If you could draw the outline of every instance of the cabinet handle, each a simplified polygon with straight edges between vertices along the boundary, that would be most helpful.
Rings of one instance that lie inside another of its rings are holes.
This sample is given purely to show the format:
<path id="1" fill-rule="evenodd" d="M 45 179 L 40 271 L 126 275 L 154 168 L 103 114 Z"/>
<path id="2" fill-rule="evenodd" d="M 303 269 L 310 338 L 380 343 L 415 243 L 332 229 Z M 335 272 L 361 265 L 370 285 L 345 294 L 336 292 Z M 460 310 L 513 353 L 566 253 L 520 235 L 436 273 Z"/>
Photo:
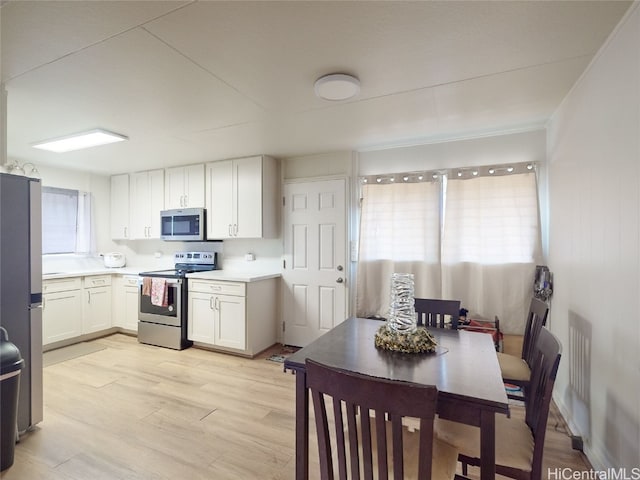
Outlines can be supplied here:
<path id="1" fill-rule="evenodd" d="M 124 227 L 124 238 L 128 238 L 128 231 L 127 233 L 128 227 Z"/>
<path id="2" fill-rule="evenodd" d="M 187 207 L 188 205 L 188 197 L 186 194 L 184 197 L 184 207 Z"/>
<path id="3" fill-rule="evenodd" d="M 88 302 L 90 305 L 91 301 L 91 293 L 90 291 L 86 292 L 88 293 Z"/>
<path id="4" fill-rule="evenodd" d="M 214 297 L 210 297 L 210 309 L 212 310 L 216 307 L 213 304 Z"/>
<path id="5" fill-rule="evenodd" d="M 232 224 L 229 224 L 228 229 L 229 235 L 230 237 L 233 236 L 232 229 Z"/>
<path id="6" fill-rule="evenodd" d="M 237 236 L 238 232 L 238 228 L 237 224 L 234 224 L 234 231 L 233 235 L 236 236 Z"/>
<path id="7" fill-rule="evenodd" d="M 219 297 L 215 297 L 214 305 L 214 309 L 217 310 L 221 309 L 219 307 L 220 303 L 219 301 Z"/>
<path id="8" fill-rule="evenodd" d="M 185 199 L 184 195 L 181 195 L 180 198 L 180 206 L 182 207 L 186 206 L 185 203 Z"/>
<path id="9" fill-rule="evenodd" d="M 44 312 L 45 306 L 46 298 L 44 297 L 43 296 L 42 303 L 42 309 Z"/>

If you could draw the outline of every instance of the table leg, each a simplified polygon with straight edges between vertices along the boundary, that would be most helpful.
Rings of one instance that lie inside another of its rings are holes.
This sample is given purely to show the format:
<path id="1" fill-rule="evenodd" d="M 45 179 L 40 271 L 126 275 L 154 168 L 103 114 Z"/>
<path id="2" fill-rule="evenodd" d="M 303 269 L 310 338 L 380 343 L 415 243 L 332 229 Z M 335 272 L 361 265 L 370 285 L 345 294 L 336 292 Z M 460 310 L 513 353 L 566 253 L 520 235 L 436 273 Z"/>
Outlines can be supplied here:
<path id="1" fill-rule="evenodd" d="M 309 414 L 309 395 L 306 386 L 306 372 L 297 369 L 296 374 L 296 480 L 305 480 L 308 478 L 309 464 Z"/>
<path id="2" fill-rule="evenodd" d="M 495 480 L 495 414 L 493 411 L 483 410 L 481 411 L 480 426 L 480 437 L 481 480 Z"/>

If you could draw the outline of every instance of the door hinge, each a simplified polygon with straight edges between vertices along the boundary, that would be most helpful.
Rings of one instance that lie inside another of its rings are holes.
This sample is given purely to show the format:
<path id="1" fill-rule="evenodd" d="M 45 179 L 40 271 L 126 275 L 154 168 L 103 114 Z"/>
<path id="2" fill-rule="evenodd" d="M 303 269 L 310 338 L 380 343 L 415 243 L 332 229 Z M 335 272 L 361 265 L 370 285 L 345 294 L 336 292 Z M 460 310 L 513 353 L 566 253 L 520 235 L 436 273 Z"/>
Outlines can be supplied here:
<path id="1" fill-rule="evenodd" d="M 283 320 L 282 324 L 282 328 L 283 334 L 286 330 L 286 324 Z"/>
<path id="2" fill-rule="evenodd" d="M 285 199 L 286 197 L 283 196 L 282 199 L 282 206 L 284 207 L 286 202 Z"/>
<path id="3" fill-rule="evenodd" d="M 287 260 L 283 259 L 283 269 L 286 269 L 286 261 Z"/>

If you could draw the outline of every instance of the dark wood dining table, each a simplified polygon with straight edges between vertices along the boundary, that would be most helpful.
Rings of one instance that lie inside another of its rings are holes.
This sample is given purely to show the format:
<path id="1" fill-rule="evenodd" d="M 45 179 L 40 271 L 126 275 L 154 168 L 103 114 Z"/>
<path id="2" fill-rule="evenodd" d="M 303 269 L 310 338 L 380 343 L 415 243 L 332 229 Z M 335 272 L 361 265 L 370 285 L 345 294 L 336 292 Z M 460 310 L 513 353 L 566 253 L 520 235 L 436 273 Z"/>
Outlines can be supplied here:
<path id="1" fill-rule="evenodd" d="M 305 364 L 307 358 L 324 364 L 376 377 L 437 386 L 439 392 L 437 410 L 440 417 L 481 427 L 481 480 L 495 479 L 495 414 L 508 414 L 509 406 L 491 336 L 483 333 L 435 328 L 429 328 L 438 344 L 434 353 L 413 354 L 394 352 L 374 347 L 375 332 L 383 323 L 378 320 L 359 318 L 349 318 L 285 360 L 284 365 L 285 370 L 292 370 L 296 375 L 296 480 L 308 479 L 309 459 L 309 395 L 306 383 Z"/>

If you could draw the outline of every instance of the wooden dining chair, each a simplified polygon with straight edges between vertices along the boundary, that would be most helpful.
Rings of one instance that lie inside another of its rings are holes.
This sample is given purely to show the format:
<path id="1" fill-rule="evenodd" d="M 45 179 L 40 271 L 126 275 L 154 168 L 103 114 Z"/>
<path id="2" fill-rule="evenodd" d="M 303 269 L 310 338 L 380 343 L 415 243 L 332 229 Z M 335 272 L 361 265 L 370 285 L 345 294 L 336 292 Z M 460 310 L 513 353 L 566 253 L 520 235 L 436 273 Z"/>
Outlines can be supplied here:
<path id="1" fill-rule="evenodd" d="M 495 445 L 496 473 L 519 480 L 541 480 L 544 443 L 553 388 L 557 373 L 561 354 L 561 345 L 558 339 L 547 329 L 542 329 L 533 348 L 532 368 L 529 394 L 525 400 L 525 419 L 519 419 L 496 414 Z M 446 420 L 438 419 L 436 423 L 437 436 L 460 449 L 458 458 L 462 465 L 463 475 L 467 475 L 467 465 L 480 466 L 480 428 Z"/>
<path id="2" fill-rule="evenodd" d="M 338 479 L 371 479 L 375 478 L 386 479 L 391 475 L 395 480 L 408 479 L 454 479 L 457 463 L 457 449 L 433 437 L 433 428 L 438 391 L 435 387 L 372 377 L 328 366 L 306 359 L 306 378 L 313 402 L 318 442 L 321 480 L 332 480 L 336 474 Z M 411 431 L 402 423 L 405 417 L 419 420 L 419 429 Z M 334 468 L 333 460 L 337 458 L 337 473 Z"/>
<path id="3" fill-rule="evenodd" d="M 460 310 L 460 300 L 454 300 L 429 299 L 419 298 L 415 298 L 415 310 L 417 314 L 417 325 L 422 326 L 420 325 L 442 328 L 446 326 L 446 315 L 451 317 L 450 325 L 452 329 L 457 329 Z"/>
<path id="4" fill-rule="evenodd" d="M 504 383 L 515 385 L 521 387 L 524 391 L 526 397 L 531 373 L 531 366 L 533 359 L 535 342 L 541 330 L 546 324 L 549 311 L 548 305 L 541 300 L 533 297 L 531 301 L 525 327 L 522 351 L 520 357 L 500 352 L 497 355 Z M 523 397 L 509 393 L 508 398 L 522 399 Z"/>

